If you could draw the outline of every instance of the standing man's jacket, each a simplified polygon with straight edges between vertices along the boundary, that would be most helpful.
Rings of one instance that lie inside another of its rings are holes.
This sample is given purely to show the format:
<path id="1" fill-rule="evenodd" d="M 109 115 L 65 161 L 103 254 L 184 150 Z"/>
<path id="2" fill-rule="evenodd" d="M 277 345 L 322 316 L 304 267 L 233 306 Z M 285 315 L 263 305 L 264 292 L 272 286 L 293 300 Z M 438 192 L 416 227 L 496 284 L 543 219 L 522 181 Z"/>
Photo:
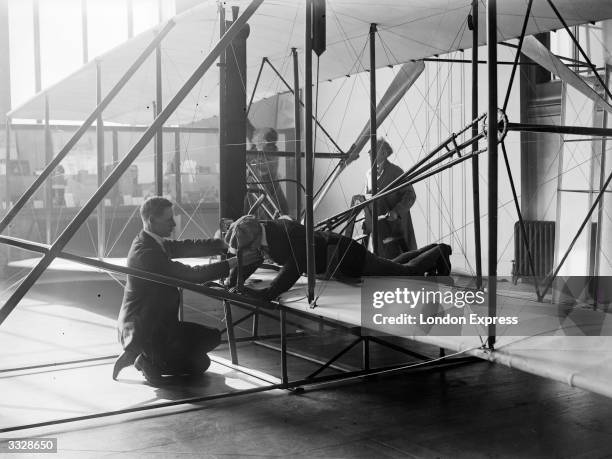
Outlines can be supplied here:
<path id="1" fill-rule="evenodd" d="M 390 194 L 378 200 L 378 215 L 383 215 L 393 210 L 398 213 L 399 219 L 394 221 L 380 220 L 379 225 L 379 255 L 391 259 L 404 252 L 418 249 L 410 210 L 416 200 L 416 194 L 413 186 L 409 185 L 403 189 Z M 378 176 L 377 183 L 379 191 L 391 184 L 404 173 L 400 167 L 393 163 L 386 161 Z M 372 230 L 372 211 L 369 205 L 365 210 L 365 228 L 369 235 Z M 366 175 L 366 194 L 371 193 L 371 170 Z M 386 245 L 381 243 L 386 237 L 396 238 L 402 242 Z"/>
<path id="2" fill-rule="evenodd" d="M 167 330 L 178 322 L 178 314 L 180 295 L 178 288 L 142 279 L 128 275 L 121 308 L 118 319 L 119 338 L 123 348 L 139 353 L 149 348 L 153 341 L 161 342 L 165 338 Z M 176 278 L 190 282 L 201 283 L 227 276 L 230 271 L 227 261 L 193 267 L 171 260 L 175 258 L 202 257 L 225 253 L 224 242 L 219 239 L 172 241 L 164 240 L 163 247 L 145 231 L 141 231 L 133 241 L 128 256 L 127 263 L 128 267 Z"/>

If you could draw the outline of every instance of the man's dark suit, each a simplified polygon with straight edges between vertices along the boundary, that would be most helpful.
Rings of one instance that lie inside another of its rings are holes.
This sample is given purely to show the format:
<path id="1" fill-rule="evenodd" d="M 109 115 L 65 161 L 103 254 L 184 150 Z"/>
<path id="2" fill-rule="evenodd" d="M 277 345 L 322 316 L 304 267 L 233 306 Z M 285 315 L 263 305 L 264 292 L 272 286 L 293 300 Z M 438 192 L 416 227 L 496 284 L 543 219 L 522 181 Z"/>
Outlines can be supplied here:
<path id="1" fill-rule="evenodd" d="M 273 299 L 291 288 L 303 273 L 307 271 L 306 252 L 306 234 L 304 226 L 292 220 L 278 219 L 280 220 L 262 220 L 261 223 L 265 230 L 268 247 L 267 254 L 272 261 L 282 267 L 268 288 L 259 290 L 260 294 L 267 299 Z M 367 250 L 362 245 L 351 239 L 332 232 L 322 231 L 314 231 L 315 245 L 315 266 L 317 274 L 325 274 L 329 277 L 336 276 L 359 277 L 362 273 L 362 269 Z M 244 279 L 248 278 L 260 265 L 244 266 Z M 233 270 L 230 281 L 233 285 L 236 280 L 236 270 Z"/>
<path id="2" fill-rule="evenodd" d="M 201 356 L 218 345 L 220 338 L 219 331 L 199 324 L 178 321 L 180 294 L 178 288 L 145 280 L 132 276 L 128 276 L 118 322 L 119 338 L 124 349 L 134 354 L 143 353 L 157 365 L 168 372 L 180 371 L 183 365 L 188 365 L 192 357 Z M 164 240 L 164 248 L 151 236 L 142 230 L 133 241 L 128 256 L 128 267 L 182 279 L 189 282 L 200 283 L 220 278 L 228 275 L 229 269 L 227 262 L 191 267 L 172 260 L 173 258 L 209 256 L 223 253 L 225 249 L 222 239 L 176 241 Z"/>

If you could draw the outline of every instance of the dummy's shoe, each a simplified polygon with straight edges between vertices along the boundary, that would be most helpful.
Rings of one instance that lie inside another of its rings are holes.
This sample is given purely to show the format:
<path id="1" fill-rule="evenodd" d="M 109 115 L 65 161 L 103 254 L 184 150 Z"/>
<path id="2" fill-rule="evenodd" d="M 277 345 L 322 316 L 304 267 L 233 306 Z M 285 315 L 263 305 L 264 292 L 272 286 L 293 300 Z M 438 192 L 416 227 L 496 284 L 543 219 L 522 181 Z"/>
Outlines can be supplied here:
<path id="1" fill-rule="evenodd" d="M 137 354 L 128 351 L 124 351 L 117 359 L 114 364 L 112 375 L 113 380 L 116 380 L 119 373 L 122 369 L 133 364 L 136 360 Z"/>
<path id="2" fill-rule="evenodd" d="M 436 270 L 438 276 L 450 276 L 451 271 L 451 267 L 450 256 L 452 253 L 452 249 L 450 245 L 444 244 L 440 244 L 439 247 L 442 253 L 442 257 L 436 264 Z"/>
<path id="3" fill-rule="evenodd" d="M 451 246 L 447 244 L 442 243 L 438 245 L 440 249 L 446 256 L 450 256 L 452 253 L 452 248 Z"/>
<path id="4" fill-rule="evenodd" d="M 139 354 L 134 363 L 135 368 L 139 370 L 150 384 L 154 386 L 160 385 L 163 381 L 161 374 L 161 370 L 143 354 Z"/>

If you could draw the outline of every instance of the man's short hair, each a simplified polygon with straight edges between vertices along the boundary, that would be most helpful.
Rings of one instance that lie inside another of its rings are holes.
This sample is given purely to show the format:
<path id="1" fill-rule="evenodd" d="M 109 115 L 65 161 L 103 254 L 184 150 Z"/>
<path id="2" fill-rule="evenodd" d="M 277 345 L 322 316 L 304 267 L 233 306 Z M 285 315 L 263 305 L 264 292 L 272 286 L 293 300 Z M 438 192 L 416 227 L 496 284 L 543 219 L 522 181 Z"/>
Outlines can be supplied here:
<path id="1" fill-rule="evenodd" d="M 270 127 L 265 130 L 263 134 L 263 140 L 266 142 L 270 143 L 274 142 L 274 143 L 278 141 L 278 135 L 277 131 L 273 128 Z"/>
<path id="2" fill-rule="evenodd" d="M 140 208 L 141 219 L 146 222 L 153 216 L 157 217 L 161 216 L 166 208 L 174 206 L 172 202 L 166 198 L 157 196 L 146 198 Z"/>
<path id="3" fill-rule="evenodd" d="M 390 156 L 393 152 L 393 150 L 390 144 L 384 139 L 380 137 L 377 140 L 376 144 L 377 152 L 377 156 L 380 155 L 384 155 L 384 157 L 386 157 Z"/>

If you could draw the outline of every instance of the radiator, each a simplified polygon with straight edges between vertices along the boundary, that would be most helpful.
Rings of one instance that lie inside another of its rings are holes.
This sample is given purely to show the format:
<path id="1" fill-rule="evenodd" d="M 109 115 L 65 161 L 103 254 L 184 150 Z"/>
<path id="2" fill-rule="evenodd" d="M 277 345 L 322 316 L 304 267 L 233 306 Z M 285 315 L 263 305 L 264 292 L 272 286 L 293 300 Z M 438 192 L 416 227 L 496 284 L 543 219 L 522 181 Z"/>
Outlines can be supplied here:
<path id="1" fill-rule="evenodd" d="M 535 275 L 537 279 L 542 279 L 548 275 L 552 271 L 554 259 L 555 226 L 555 222 L 551 221 L 524 221 L 526 235 L 535 270 Z M 512 275 L 514 285 L 519 278 L 528 278 L 533 277 L 526 245 L 524 243 L 520 223 L 516 222 L 514 226 L 514 250 L 513 271 Z"/>

